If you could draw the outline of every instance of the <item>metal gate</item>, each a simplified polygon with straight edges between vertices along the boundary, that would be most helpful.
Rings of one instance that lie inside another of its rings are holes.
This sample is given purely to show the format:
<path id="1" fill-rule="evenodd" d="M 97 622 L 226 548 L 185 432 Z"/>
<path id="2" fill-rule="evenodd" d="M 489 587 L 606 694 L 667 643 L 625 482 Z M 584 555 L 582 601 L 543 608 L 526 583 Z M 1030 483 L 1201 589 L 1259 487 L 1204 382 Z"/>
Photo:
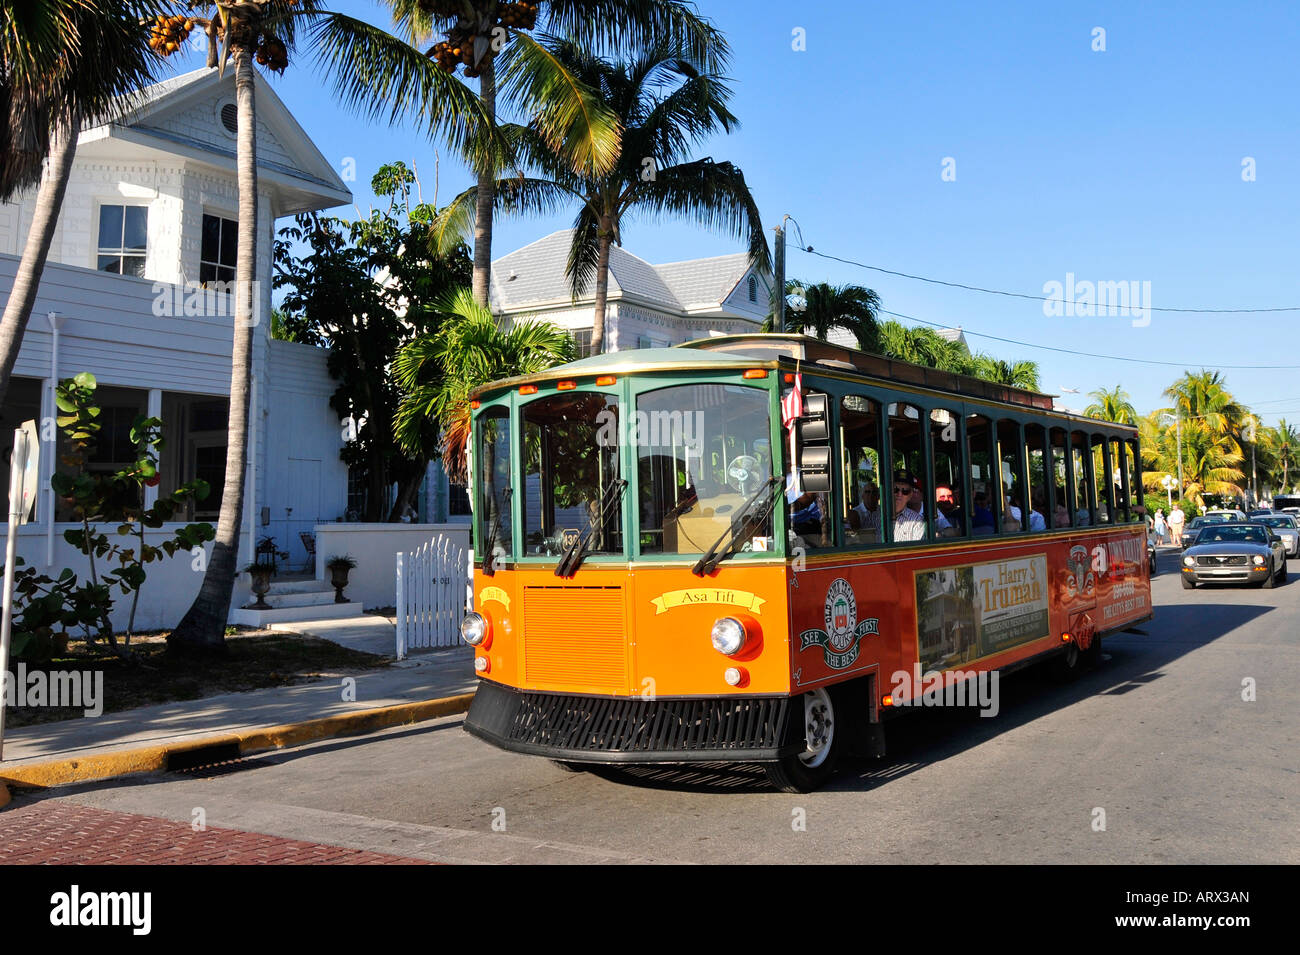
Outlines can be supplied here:
<path id="1" fill-rule="evenodd" d="M 460 644 L 460 624 L 468 605 L 468 562 L 466 549 L 456 544 L 448 537 L 436 537 L 413 550 L 396 554 L 396 649 L 399 660 L 405 658 L 409 649 L 456 646 Z"/>

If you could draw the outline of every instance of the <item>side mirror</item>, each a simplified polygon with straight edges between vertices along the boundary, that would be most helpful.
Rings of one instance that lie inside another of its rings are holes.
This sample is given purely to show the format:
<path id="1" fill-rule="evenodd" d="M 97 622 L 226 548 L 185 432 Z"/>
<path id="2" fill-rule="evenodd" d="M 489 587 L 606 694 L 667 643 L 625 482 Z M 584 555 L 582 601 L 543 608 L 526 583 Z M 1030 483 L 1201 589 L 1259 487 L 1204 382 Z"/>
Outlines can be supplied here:
<path id="1" fill-rule="evenodd" d="M 806 447 L 800 450 L 800 474 L 803 490 L 813 493 L 829 493 L 831 488 L 830 448 L 826 446 L 820 447 Z"/>

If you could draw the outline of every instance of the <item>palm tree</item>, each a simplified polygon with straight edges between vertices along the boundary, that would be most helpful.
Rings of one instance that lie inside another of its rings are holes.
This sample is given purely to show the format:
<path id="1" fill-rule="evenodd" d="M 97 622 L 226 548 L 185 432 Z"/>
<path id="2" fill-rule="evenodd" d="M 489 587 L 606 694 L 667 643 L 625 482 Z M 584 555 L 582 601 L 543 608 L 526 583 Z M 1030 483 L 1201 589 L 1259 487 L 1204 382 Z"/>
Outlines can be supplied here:
<path id="1" fill-rule="evenodd" d="M 611 245 L 621 244 L 623 220 L 638 210 L 657 218 L 671 214 L 690 218 L 705 226 L 721 228 L 747 241 L 752 262 L 769 269 L 770 257 L 757 206 L 738 166 L 709 158 L 694 160 L 686 158 L 697 141 L 718 130 L 729 131 L 739 125 L 725 104 L 731 93 L 724 80 L 688 49 L 665 41 L 648 47 L 630 61 L 617 62 L 598 57 L 570 41 L 547 36 L 545 46 L 566 71 L 600 96 L 623 124 L 623 144 L 614 167 L 606 174 L 577 173 L 565 153 L 554 151 L 543 138 L 527 128 L 514 130 L 520 153 L 542 176 L 518 176 L 495 183 L 497 206 L 508 211 L 548 214 L 573 201 L 579 204 L 566 271 L 575 301 L 594 283 L 592 353 L 603 352 Z M 476 186 L 455 197 L 444 214 L 449 227 L 461 229 L 480 204 Z"/>
<path id="2" fill-rule="evenodd" d="M 1037 362 L 1029 360 L 1020 360 L 1009 362 L 983 354 L 974 355 L 969 369 L 966 373 L 982 379 L 1013 387 L 1035 391 L 1039 390 L 1039 371 Z"/>
<path id="3" fill-rule="evenodd" d="M 683 0 L 530 0 L 387 0 L 404 35 L 417 46 L 442 36 L 443 40 L 428 51 L 449 74 L 463 67 L 466 77 L 479 79 L 481 103 L 492 124 L 498 116 L 498 95 L 528 114 L 534 130 L 554 153 L 566 155 L 572 173 L 591 176 L 607 174 L 618 156 L 619 127 L 609 110 L 545 47 L 530 36 L 544 7 L 547 32 L 564 35 L 595 50 L 614 50 L 625 44 L 635 47 L 665 39 L 680 43 L 713 68 L 724 64 L 729 52 L 724 38 Z M 482 137 L 472 144 L 467 155 L 476 176 L 473 223 L 473 293 L 479 304 L 487 305 L 490 278 L 492 227 L 497 177 L 514 164 L 508 129 L 505 136 Z"/>
<path id="4" fill-rule="evenodd" d="M 1273 441 L 1275 452 L 1276 465 L 1282 469 L 1279 488 L 1285 493 L 1290 486 L 1289 476 L 1291 471 L 1295 466 L 1297 453 L 1300 449 L 1300 431 L 1284 418 L 1279 420 L 1277 425 L 1272 429 L 1274 437 Z"/>
<path id="5" fill-rule="evenodd" d="M 224 650 L 224 629 L 233 590 L 245 486 L 253 329 L 253 297 L 256 293 L 257 181 L 254 63 L 282 72 L 286 67 L 300 19 L 310 26 L 318 58 L 334 72 L 336 89 L 344 101 L 374 114 L 391 109 L 391 117 L 413 113 L 422 125 L 445 131 L 456 144 L 483 133 L 482 109 L 471 93 L 412 48 L 368 24 L 321 9 L 316 0 L 247 0 L 236 5 L 217 2 L 211 18 L 185 17 L 159 18 L 152 43 L 168 55 L 178 49 L 195 24 L 207 30 L 210 42 L 221 41 L 220 69 L 234 61 L 237 119 L 238 230 L 234 303 L 234 332 L 225 478 L 213 551 L 197 598 L 168 638 L 169 649 L 206 652 Z M 209 0 L 191 0 L 192 6 L 206 4 Z"/>
<path id="6" fill-rule="evenodd" d="M 1111 389 L 1098 389 L 1089 394 L 1095 401 L 1084 409 L 1085 416 L 1118 423 L 1136 425 L 1139 417 L 1129 398 L 1128 394 L 1119 384 Z"/>
<path id="7" fill-rule="evenodd" d="M 152 81 L 161 58 L 146 44 L 147 30 L 140 22 L 146 4 L 133 0 L 43 0 L 37 3 L 6 3 L 0 10 L 0 106 L 4 112 L 0 147 L 0 200 L 8 201 L 16 191 L 40 182 L 33 219 L 0 324 L 0 405 L 5 399 L 10 378 L 33 307 L 74 158 L 79 128 L 84 121 L 108 118 L 131 105 L 128 95 Z"/>
<path id="8" fill-rule="evenodd" d="M 874 290 L 851 284 L 837 285 L 822 283 L 807 285 L 794 281 L 787 284 L 787 295 L 794 298 L 786 317 L 787 330 L 793 333 L 811 333 L 825 341 L 832 328 L 843 328 L 853 334 L 861 350 L 875 353 L 880 350 L 879 331 L 879 312 L 881 301 Z"/>
<path id="9" fill-rule="evenodd" d="M 393 424 L 398 442 L 411 453 L 420 446 L 423 424 L 431 417 L 438 422 L 443 438 L 444 467 L 452 481 L 466 480 L 466 450 L 470 419 L 469 394 L 475 388 L 492 381 L 538 372 L 576 358 L 575 344 L 567 331 L 547 322 L 515 320 L 509 330 L 503 330 L 488 308 L 478 303 L 470 289 L 461 288 L 441 304 L 439 309 L 457 320 L 444 322 L 436 334 L 417 337 L 399 350 L 393 365 L 395 377 L 403 393 Z"/>

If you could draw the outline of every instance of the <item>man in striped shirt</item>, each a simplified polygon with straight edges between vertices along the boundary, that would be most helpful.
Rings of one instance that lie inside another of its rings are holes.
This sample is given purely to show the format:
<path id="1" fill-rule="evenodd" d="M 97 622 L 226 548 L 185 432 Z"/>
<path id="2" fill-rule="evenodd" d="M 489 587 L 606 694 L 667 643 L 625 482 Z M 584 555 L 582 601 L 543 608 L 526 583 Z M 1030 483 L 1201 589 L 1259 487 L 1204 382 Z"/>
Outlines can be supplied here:
<path id="1" fill-rule="evenodd" d="M 909 507 L 909 500 L 915 487 L 915 480 L 908 471 L 899 471 L 894 474 L 893 489 L 893 500 L 895 517 L 893 541 L 919 541 L 925 539 L 925 522 L 921 513 Z"/>

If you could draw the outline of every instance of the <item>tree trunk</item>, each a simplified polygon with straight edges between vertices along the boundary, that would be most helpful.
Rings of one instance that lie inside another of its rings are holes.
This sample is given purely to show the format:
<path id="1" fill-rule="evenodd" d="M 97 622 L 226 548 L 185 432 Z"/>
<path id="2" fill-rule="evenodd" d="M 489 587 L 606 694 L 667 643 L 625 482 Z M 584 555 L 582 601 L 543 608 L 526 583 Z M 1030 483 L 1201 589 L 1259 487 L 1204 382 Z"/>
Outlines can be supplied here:
<path id="1" fill-rule="evenodd" d="M 233 51 L 238 118 L 237 171 L 239 208 L 232 362 L 226 469 L 218 524 L 211 557 L 197 598 L 168 639 L 169 649 L 205 652 L 225 652 L 224 632 L 233 592 L 244 501 L 252 358 L 254 296 L 260 294 L 256 283 L 257 191 L 254 86 L 253 68 L 249 49 L 242 44 Z"/>
<path id="2" fill-rule="evenodd" d="M 414 468 L 400 480 L 398 492 L 393 506 L 386 519 L 389 523 L 400 522 L 405 509 L 409 506 L 413 509 L 418 498 L 419 488 L 424 482 L 428 463 L 427 459 L 421 459 L 424 465 Z"/>
<path id="3" fill-rule="evenodd" d="M 595 297 L 591 347 L 593 356 L 604 353 L 605 327 L 610 253 L 613 237 L 612 218 L 602 215 L 598 231 L 598 255 L 596 271 Z"/>
<path id="4" fill-rule="evenodd" d="M 76 150 L 78 131 L 74 124 L 58 130 L 51 139 L 47 168 L 38 190 L 33 220 L 0 325 L 0 407 L 4 402 L 12 373 L 37 294 L 41 275 L 45 266 Z"/>
<path id="5" fill-rule="evenodd" d="M 494 194 L 497 171 L 494 164 L 489 162 L 476 170 L 477 182 L 476 213 L 474 235 L 472 291 L 475 301 L 486 307 L 489 301 Z M 480 74 L 481 100 L 489 120 L 495 125 L 496 88 L 493 56 L 490 50 L 484 58 Z"/>

